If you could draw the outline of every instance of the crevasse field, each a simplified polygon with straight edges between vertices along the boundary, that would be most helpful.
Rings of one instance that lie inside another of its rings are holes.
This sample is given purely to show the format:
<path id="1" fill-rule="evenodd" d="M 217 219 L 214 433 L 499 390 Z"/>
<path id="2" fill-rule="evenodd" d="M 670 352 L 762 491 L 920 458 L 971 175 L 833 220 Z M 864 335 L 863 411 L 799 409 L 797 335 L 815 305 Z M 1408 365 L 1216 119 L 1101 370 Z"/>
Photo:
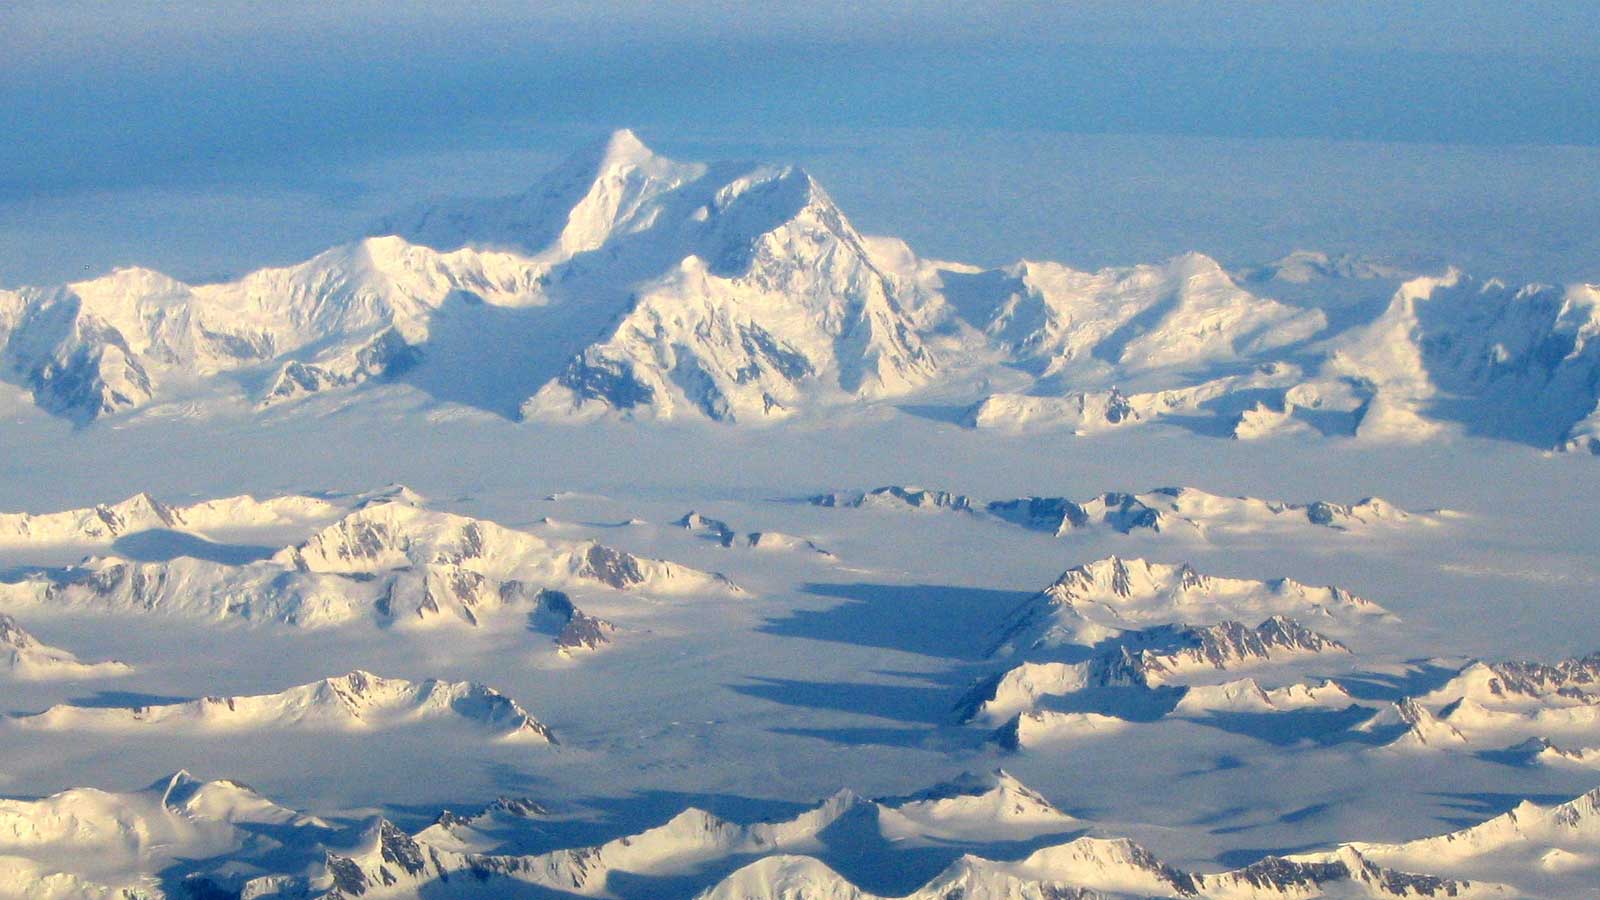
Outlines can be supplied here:
<path id="1" fill-rule="evenodd" d="M 1216 898 L 1585 897 L 1600 880 L 1600 672 L 1593 603 L 1599 588 L 1600 287 L 1508 284 L 1485 274 L 1308 251 L 1246 266 L 1197 254 L 1090 272 L 1039 260 L 991 269 L 925 258 L 899 239 L 863 236 L 815 178 L 791 166 L 668 160 L 622 130 L 577 152 L 521 194 L 406 209 L 306 262 L 203 285 L 127 267 L 72 284 L 0 290 L 0 680 L 0 895 L 31 897 Z"/>

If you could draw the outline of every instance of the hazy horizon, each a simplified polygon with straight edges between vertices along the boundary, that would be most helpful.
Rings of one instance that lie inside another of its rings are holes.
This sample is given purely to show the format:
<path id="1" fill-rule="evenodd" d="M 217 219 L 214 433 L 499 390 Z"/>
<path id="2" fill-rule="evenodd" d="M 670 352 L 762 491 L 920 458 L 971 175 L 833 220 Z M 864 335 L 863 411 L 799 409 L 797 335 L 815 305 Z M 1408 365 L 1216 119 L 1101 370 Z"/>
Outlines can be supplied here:
<path id="1" fill-rule="evenodd" d="M 1590 896 L 1600 873 L 1600 261 L 1600 4 L 1541 0 L 1062 2 L 627 0 L 481 3 L 21 1 L 0 12 L 0 727 L 0 899 L 907 900 L 1164 897 L 1170 900 Z"/>
<path id="2" fill-rule="evenodd" d="M 1600 243 L 1584 225 L 1600 213 L 1600 189 L 1582 176 L 1600 160 L 1600 90 L 1590 76 L 1600 55 L 1578 36 L 1600 16 L 1584 4 L 1549 3 L 1508 13 L 1497 4 L 1333 4 L 1289 7 L 1257 4 L 1007 4 L 985 16 L 942 3 L 906 3 L 858 13 L 842 3 L 759 16 L 734 16 L 726 3 L 620 4 L 600 18 L 573 4 L 532 12 L 501 4 L 449 15 L 419 4 L 326 11 L 309 4 L 257 8 L 22 3 L 0 13 L 0 121 L 21 137 L 0 151 L 0 284 L 53 283 L 138 263 L 193 281 L 232 276 L 259 265 L 288 263 L 357 235 L 373 217 L 433 194 L 513 192 L 567 153 L 615 127 L 630 126 L 668 156 L 771 159 L 809 167 L 866 231 L 904 236 L 923 254 L 993 265 L 1026 255 L 1084 266 L 1133 263 L 1197 248 L 1240 266 L 1301 248 L 1366 254 L 1385 247 L 1426 265 L 1461 264 L 1486 275 L 1555 281 L 1600 280 Z M 1541 235 L 1538 256 L 1518 247 L 1525 232 Z"/>

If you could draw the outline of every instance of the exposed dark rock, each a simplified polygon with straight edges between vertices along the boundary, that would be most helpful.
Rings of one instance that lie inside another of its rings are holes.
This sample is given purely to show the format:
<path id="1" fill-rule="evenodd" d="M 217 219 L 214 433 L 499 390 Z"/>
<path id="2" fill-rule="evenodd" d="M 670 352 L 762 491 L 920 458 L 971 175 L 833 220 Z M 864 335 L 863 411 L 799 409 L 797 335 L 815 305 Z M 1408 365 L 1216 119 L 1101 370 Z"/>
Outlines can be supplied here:
<path id="1" fill-rule="evenodd" d="M 636 377 L 630 363 L 578 355 L 571 361 L 558 378 L 559 383 L 570 390 L 579 398 L 600 400 L 618 410 L 627 410 L 652 403 L 655 399 L 653 388 Z"/>
<path id="2" fill-rule="evenodd" d="M 629 554 L 596 543 L 589 546 L 577 574 L 581 577 L 592 577 L 613 588 L 626 589 L 645 580 L 636 558 Z"/>

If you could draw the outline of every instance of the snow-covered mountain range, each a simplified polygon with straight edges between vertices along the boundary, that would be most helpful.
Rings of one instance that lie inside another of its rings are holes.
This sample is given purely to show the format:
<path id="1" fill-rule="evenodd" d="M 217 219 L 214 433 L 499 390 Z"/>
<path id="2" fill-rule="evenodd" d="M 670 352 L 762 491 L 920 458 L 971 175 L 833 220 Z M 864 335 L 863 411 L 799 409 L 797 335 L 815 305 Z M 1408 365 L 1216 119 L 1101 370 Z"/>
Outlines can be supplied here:
<path id="1" fill-rule="evenodd" d="M 1263 581 L 1205 575 L 1186 564 L 1165 564 L 1113 556 L 1074 567 L 1014 611 L 997 627 L 992 655 L 1043 652 L 1058 648 L 1093 646 L 1145 628 L 1178 625 L 1216 625 L 1232 621 L 1229 632 L 1244 631 L 1241 621 L 1270 617 L 1256 634 L 1269 636 L 1269 643 L 1313 644 L 1328 647 L 1327 640 L 1306 630 L 1312 627 L 1344 638 L 1372 625 L 1398 621 L 1382 606 L 1337 587 L 1312 587 L 1287 578 Z"/>
<path id="2" fill-rule="evenodd" d="M 36 568 L 0 585 L 0 608 L 45 610 L 84 609 L 126 613 L 166 613 L 208 620 L 244 620 L 316 628 L 361 621 L 421 625 L 449 622 L 477 625 L 484 619 L 516 614 L 552 636 L 563 651 L 605 643 L 616 626 L 579 611 L 566 594 L 547 586 L 637 591 L 661 595 L 740 593 L 725 577 L 669 562 L 641 557 L 591 541 L 548 539 L 483 520 L 428 509 L 410 491 L 396 490 L 360 497 L 352 509 L 298 541 L 257 560 L 235 561 L 180 555 L 149 562 L 102 554 L 60 568 Z M 38 516 L 13 516 L 19 534 L 34 542 L 100 540 L 145 526 L 192 526 L 207 521 L 191 511 L 240 508 L 246 515 L 228 524 L 251 524 L 263 510 L 277 523 L 282 509 L 294 510 L 296 521 L 313 523 L 339 507 L 311 498 L 235 499 L 168 508 L 140 496 L 117 506 Z"/>
<path id="3" fill-rule="evenodd" d="M 434 679 L 418 682 L 383 677 L 361 670 L 264 695 L 199 698 L 191 701 L 125 707 L 57 705 L 42 712 L 12 719 L 17 727 L 57 731 L 116 732 L 145 727 L 170 733 L 226 733 L 251 731 L 380 729 L 438 720 L 462 724 L 507 741 L 552 744 L 555 736 L 516 702 L 488 686 L 467 682 L 450 682 Z"/>
<path id="4" fill-rule="evenodd" d="M 1566 449 L 1591 450 L 1597 358 L 1592 338 L 1600 329 L 1600 292 L 1593 285 L 1509 287 L 1495 280 L 1477 281 L 1454 271 L 1404 282 L 1379 316 L 1329 335 L 1318 321 L 1303 321 L 1280 342 L 1294 352 L 1258 343 L 1239 346 L 1237 340 L 1250 336 L 1223 311 L 1207 310 L 1204 317 L 1219 337 L 1208 341 L 1174 324 L 1190 301 L 1181 295 L 1130 330 L 1141 342 L 1187 348 L 1214 348 L 1218 340 L 1235 340 L 1228 367 L 1168 366 L 1165 377 L 1153 379 L 1145 356 L 1129 366 L 1124 346 L 1113 343 L 1114 358 L 1095 346 L 1106 368 L 1080 368 L 1055 391 L 1037 383 L 1024 392 L 992 394 L 972 406 L 965 419 L 973 427 L 1013 429 L 1053 428 L 1086 433 L 1159 421 L 1176 422 L 1199 432 L 1249 439 L 1286 434 L 1338 434 L 1379 441 L 1419 441 L 1455 429 Z M 1226 275 L 1195 273 L 1189 279 L 1226 280 Z M 1254 301 L 1263 314 L 1273 307 Z M 1032 292 L 1048 299 L 1048 289 Z"/>
<path id="5" fill-rule="evenodd" d="M 298 866 L 305 849 L 336 834 L 329 822 L 279 806 L 245 785 L 226 780 L 202 781 L 181 771 L 140 790 L 121 793 L 81 787 L 34 800 L 0 799 L 0 891 L 10 897 L 85 900 L 92 898 L 162 898 L 185 895 L 188 884 L 204 885 L 204 877 L 181 877 L 173 885 L 153 874 L 181 858 L 207 860 L 234 880 L 270 875 L 280 866 Z"/>
<path id="6" fill-rule="evenodd" d="M 133 671 L 132 667 L 120 661 L 82 662 L 72 652 L 43 643 L 26 630 L 14 617 L 0 612 L 0 672 L 21 681 L 106 678 L 127 675 Z"/>
<path id="7" fill-rule="evenodd" d="M 730 420 L 779 416 L 825 396 L 849 398 L 900 394 L 930 379 L 936 360 L 919 335 L 914 288 L 895 282 L 818 184 L 798 169 L 760 165 L 684 165 L 656 156 L 627 130 L 576 156 L 517 198 L 425 208 L 387 221 L 373 237 L 335 248 L 296 266 L 256 271 L 233 283 L 191 286 L 143 269 L 124 269 L 87 282 L 0 294 L 0 331 L 6 367 L 42 408 L 78 421 L 211 391 L 260 407 L 378 379 L 403 379 L 438 397 L 514 414 L 561 417 L 605 410 L 667 417 L 689 413 Z M 489 322 L 501 344 L 486 347 L 480 337 Z"/>
<path id="8" fill-rule="evenodd" d="M 192 286 L 140 268 L 0 297 L 0 520 L 0 897 L 95 900 L 421 898 L 1218 898 L 1575 897 L 1600 882 L 1594 787 L 1600 767 L 1600 662 L 1585 601 L 1599 582 L 1590 463 L 1527 450 L 1600 451 L 1600 288 L 1512 286 L 1441 268 L 1406 270 L 1306 252 L 1237 273 L 1200 254 L 1088 273 L 1037 260 L 985 268 L 925 258 L 898 240 L 862 235 L 814 178 L 792 166 L 671 161 L 624 130 L 584 150 L 513 197 L 424 203 L 305 261 Z M 179 765 L 199 765 L 261 786 L 177 776 L 125 791 Z"/>
<path id="9" fill-rule="evenodd" d="M 1328 723 L 1329 730 L 1353 727 L 1380 714 L 1376 707 L 1362 705 L 1338 682 L 1308 674 L 1307 670 L 1346 669 L 1356 658 L 1347 642 L 1399 621 L 1380 606 L 1337 587 L 1314 588 L 1288 579 L 1261 581 L 1205 576 L 1191 567 L 1111 557 L 1068 570 L 1048 587 L 1011 611 L 991 632 L 989 656 L 1002 666 L 976 681 L 954 705 L 956 720 L 990 727 L 1001 746 L 1016 750 L 1120 731 L 1134 724 L 1175 718 L 1205 721 L 1232 714 L 1268 715 L 1309 710 L 1349 713 L 1343 720 Z"/>
<path id="10" fill-rule="evenodd" d="M 995 728 L 995 738 L 1011 749 L 1027 749 L 1148 722 L 1184 719 L 1205 722 L 1240 713 L 1256 717 L 1260 735 L 1284 734 L 1325 744 L 1352 743 L 1403 753 L 1456 752 L 1499 764 L 1580 772 L 1600 769 L 1600 692 L 1596 688 L 1600 659 L 1593 655 L 1550 664 L 1522 661 L 1472 662 L 1430 691 L 1385 702 L 1352 694 L 1348 685 L 1362 684 L 1359 670 L 1330 678 L 1303 677 L 1306 666 L 1327 667 L 1327 653 L 1349 655 L 1348 647 L 1277 617 L 1254 632 L 1235 622 L 1205 629 L 1164 627 L 1123 633 L 1104 640 L 1082 661 L 1060 661 L 1061 651 L 1021 653 L 1023 660 L 975 683 L 954 707 L 959 720 Z M 1274 714 L 1320 711 L 1316 727 L 1287 715 L 1277 727 L 1267 723 Z"/>
<path id="11" fill-rule="evenodd" d="M 1593 879 L 1599 859 L 1595 854 L 1596 840 L 1600 833 L 1600 788 L 1565 802 L 1543 805 L 1525 800 L 1504 814 L 1459 831 L 1395 844 L 1357 844 L 1352 846 L 1363 856 L 1385 866 L 1401 867 L 1425 864 L 1429 870 L 1467 877 L 1493 872 L 1503 879 L 1515 875 L 1518 891 L 1525 896 L 1581 896 L 1585 879 Z"/>
<path id="12" fill-rule="evenodd" d="M 1252 628 L 1232 620 L 1209 626 L 1164 625 L 1124 632 L 1099 642 L 1097 650 L 1083 662 L 1024 662 L 976 686 L 960 706 L 965 719 L 981 718 L 996 723 L 1037 706 L 1041 699 L 1101 688 L 1127 688 L 1150 689 L 1173 683 L 1185 683 L 1190 676 L 1253 667 L 1261 664 L 1350 651 L 1345 645 L 1315 632 L 1286 617 L 1277 615 Z M 1276 707 L 1278 702 L 1252 681 L 1227 685 L 1230 690 L 1261 695 L 1267 706 Z M 1279 699 L 1291 703 L 1316 696 L 1315 690 L 1279 689 Z M 1191 708 L 1204 702 L 1201 698 L 1185 696 Z"/>
<path id="13" fill-rule="evenodd" d="M 1550 664 L 1527 661 L 1472 662 L 1439 688 L 1400 703 L 1411 727 L 1405 736 L 1408 744 L 1475 753 L 1483 757 L 1521 765 L 1590 768 L 1600 765 L 1600 653 Z"/>
<path id="14" fill-rule="evenodd" d="M 1376 900 L 1435 896 L 1473 898 L 1514 896 L 1513 890 L 1503 885 L 1413 874 L 1380 866 L 1351 846 L 1324 853 L 1268 858 L 1240 869 L 1211 874 L 1188 872 L 1168 865 L 1146 849 L 1128 840 L 1083 837 L 1064 845 L 1046 848 L 1014 863 L 966 857 L 903 900 L 956 900 L 973 897 L 1019 900 L 1036 897 L 1081 900 L 1147 900 L 1151 898 L 1215 898 L 1361 897 Z M 800 856 L 772 856 L 745 867 L 703 895 L 701 900 L 779 900 L 799 897 L 850 900 L 873 900 L 882 896 L 861 890 L 819 860 Z"/>
<path id="15" fill-rule="evenodd" d="M 755 531 L 739 533 L 723 520 L 711 518 L 691 510 L 676 521 L 675 525 L 726 548 L 741 547 L 773 552 L 800 551 L 832 559 L 834 555 L 808 538 L 777 531 Z"/>
<path id="16" fill-rule="evenodd" d="M 1081 272 L 1056 263 L 1027 261 L 989 270 L 920 258 L 901 241 L 862 236 L 814 179 L 797 168 L 753 163 L 682 163 L 659 156 L 625 129 L 576 154 L 521 194 L 496 199 L 444 201 L 390 216 L 367 236 L 287 267 L 258 270 L 232 282 L 192 285 L 137 267 L 62 286 L 0 291 L 0 369 L 42 409 L 80 423 L 153 406 L 261 408 L 376 382 L 403 383 L 434 399 L 542 421 L 609 415 L 640 419 L 700 417 L 729 422 L 773 421 L 810 410 L 924 394 L 962 408 L 971 427 L 1092 432 L 1161 420 L 1240 439 L 1296 432 L 1415 441 L 1453 428 L 1566 449 L 1594 450 L 1600 403 L 1600 288 L 1513 287 L 1454 272 L 1404 281 L 1384 311 L 1364 322 L 1250 292 L 1273 278 L 1235 278 L 1211 258 L 1191 253 L 1160 264 Z M 1396 284 L 1399 278 L 1308 262 L 1294 267 L 1298 294 L 1318 278 Z"/>
<path id="17" fill-rule="evenodd" d="M 247 495 L 205 501 L 184 505 L 168 505 L 142 492 L 119 502 L 44 514 L 0 513 L 0 545 L 109 544 L 118 538 L 148 530 L 176 530 L 202 536 L 235 530 L 305 525 L 332 519 L 345 508 L 329 499 L 305 496 L 272 497 L 260 500 Z"/>
<path id="18" fill-rule="evenodd" d="M 1128 534 L 1139 531 L 1205 539 L 1210 535 L 1230 536 L 1308 526 L 1349 533 L 1380 532 L 1385 529 L 1437 525 L 1452 514 L 1447 511 L 1411 513 L 1375 496 L 1348 503 L 1320 500 L 1301 503 L 1244 496 L 1221 496 L 1193 487 L 1160 487 L 1142 492 L 1111 491 L 1079 501 L 1054 495 L 983 501 L 968 495 L 913 486 L 887 485 L 864 491 L 837 491 L 811 496 L 806 501 L 816 506 L 887 511 L 942 510 L 985 515 L 1033 530 L 1062 535 L 1100 531 Z"/>
<path id="19" fill-rule="evenodd" d="M 1428 516 L 1415 516 L 1379 498 L 1368 498 L 1349 504 L 1319 500 L 1308 503 L 1293 503 L 1246 497 L 1223 497 L 1190 487 L 1163 487 L 1140 493 L 1110 492 L 1080 502 L 1058 497 L 1031 497 L 989 502 L 985 508 L 991 514 L 1027 527 L 1060 535 L 1079 530 L 1104 529 L 1125 534 L 1140 529 L 1189 532 L 1201 537 L 1211 533 L 1239 533 L 1303 525 L 1317 526 L 1343 531 L 1359 531 L 1383 527 L 1436 521 Z"/>
<path id="20" fill-rule="evenodd" d="M 549 823 L 550 812 L 532 800 L 503 798 L 475 816 L 444 815 L 414 834 L 383 818 L 337 823 L 288 810 L 233 781 L 199 781 L 183 771 L 143 790 L 121 793 L 76 788 L 40 800 L 0 800 L 0 887 L 21 898 L 232 896 L 244 898 L 414 898 L 418 897 L 687 896 L 749 900 L 903 897 L 931 900 L 963 898 L 1199 898 L 1273 900 L 1312 898 L 1563 898 L 1591 883 L 1600 798 L 1593 792 L 1551 806 L 1525 802 L 1509 812 L 1458 830 L 1398 843 L 1353 842 L 1282 856 L 1269 855 L 1242 867 L 1205 873 L 1177 868 L 1128 838 L 1095 834 L 1004 771 L 939 786 L 911 797 L 868 801 L 846 790 L 788 819 L 742 825 L 691 807 L 658 826 L 594 845 L 530 853 L 507 852 L 506 847 Z M 950 862 L 912 893 L 886 895 L 861 889 L 839 870 L 856 868 L 852 851 L 869 844 L 894 852 L 938 846 Z M 1035 850 L 1003 859 L 958 851 L 971 843 L 1020 838 L 1040 842 Z M 125 874 L 129 865 L 187 858 L 193 870 L 174 882 Z M 851 834 L 857 847 L 839 845 L 840 833 Z"/>
<path id="21" fill-rule="evenodd" d="M 858 508 L 888 510 L 914 509 L 919 510 L 949 510 L 963 512 L 974 511 L 974 501 L 969 496 L 914 486 L 887 485 L 869 490 L 856 492 L 840 491 L 811 496 L 808 500 L 812 505 L 831 508 Z"/>

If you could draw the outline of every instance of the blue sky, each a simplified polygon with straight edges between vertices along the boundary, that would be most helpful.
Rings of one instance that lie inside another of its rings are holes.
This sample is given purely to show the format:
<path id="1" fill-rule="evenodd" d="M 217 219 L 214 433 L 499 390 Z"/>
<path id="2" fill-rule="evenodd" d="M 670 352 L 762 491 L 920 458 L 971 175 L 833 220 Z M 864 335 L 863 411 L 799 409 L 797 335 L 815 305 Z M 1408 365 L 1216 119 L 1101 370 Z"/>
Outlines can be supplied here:
<path id="1" fill-rule="evenodd" d="M 1055 255 L 1088 265 L 1120 260 L 1115 247 L 1177 252 L 1181 240 L 1234 256 L 1269 252 L 1246 207 L 1218 209 L 1208 235 L 1194 203 L 1228 204 L 1215 186 L 1258 169 L 1266 182 L 1237 191 L 1267 223 L 1286 216 L 1259 203 L 1321 204 L 1382 220 L 1384 198 L 1447 190 L 1468 207 L 1503 208 L 1547 232 L 1600 206 L 1592 185 L 1574 185 L 1600 145 L 1600 4 L 1574 2 L 1222 3 L 880 3 L 625 3 L 481 4 L 468 13 L 412 3 L 19 3 L 0 11 L 0 127 L 18 138 L 0 144 L 0 283 L 51 280 L 138 260 L 192 279 L 290 259 L 346 237 L 388 206 L 425 193 L 515 190 L 561 153 L 612 127 L 629 124 L 668 153 L 772 157 L 813 167 L 863 224 L 916 238 L 938 253 L 993 263 L 1008 255 Z M 1408 251 L 1529 269 L 1552 264 L 1551 278 L 1579 277 L 1590 245 L 1545 249 L 1522 260 L 1485 246 L 1490 235 L 1445 234 Z M 1330 215 L 1328 228 L 1286 229 L 1284 243 L 1342 239 Z M 986 170 L 1027 183 L 1008 211 Z M 1141 170 L 1096 154 L 1129 152 L 1128 136 Z M 1059 166 L 1102 172 L 1102 189 Z M 1073 238 L 1049 238 L 1050 209 L 1059 223 Z M 1419 209 L 1401 203 L 1390 216 L 1417 218 Z"/>

